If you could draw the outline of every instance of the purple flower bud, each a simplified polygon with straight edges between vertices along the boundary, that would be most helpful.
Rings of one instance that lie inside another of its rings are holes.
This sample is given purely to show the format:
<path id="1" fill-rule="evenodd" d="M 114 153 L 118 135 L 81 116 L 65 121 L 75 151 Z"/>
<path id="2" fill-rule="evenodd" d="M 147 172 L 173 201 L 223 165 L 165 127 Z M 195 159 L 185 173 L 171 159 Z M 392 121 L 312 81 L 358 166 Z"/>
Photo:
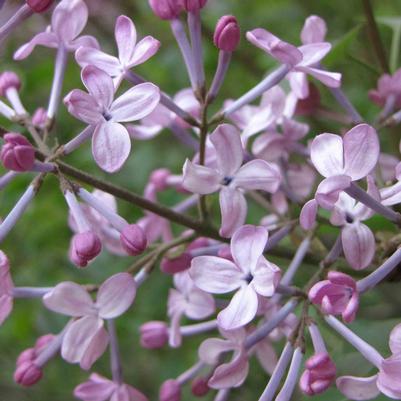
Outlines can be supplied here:
<path id="1" fill-rule="evenodd" d="M 181 388 L 180 384 L 177 380 L 171 379 L 166 381 L 162 384 L 162 385 L 160 389 L 159 396 L 159 401 L 180 401 L 181 399 Z"/>
<path id="2" fill-rule="evenodd" d="M 205 6 L 207 2 L 207 0 L 183 0 L 183 4 L 184 8 L 187 12 L 197 12 Z"/>
<path id="3" fill-rule="evenodd" d="M 239 44 L 240 40 L 240 28 L 237 19 L 233 16 L 228 15 L 221 17 L 216 26 L 214 37 L 214 43 L 217 48 L 223 51 L 230 52 L 235 51 Z"/>
<path id="4" fill-rule="evenodd" d="M 15 171 L 21 172 L 28 171 L 32 169 L 35 162 L 35 150 L 29 141 L 25 137 L 20 134 L 16 133 L 9 133 L 4 135 L 4 139 L 5 143 L 2 147 L 0 153 L 0 158 L 5 168 Z"/>
<path id="5" fill-rule="evenodd" d="M 38 108 L 34 113 L 32 117 L 32 122 L 35 126 L 40 127 L 44 127 L 46 123 L 47 119 L 47 111 L 43 108 Z"/>
<path id="6" fill-rule="evenodd" d="M 149 0 L 149 4 L 153 11 L 155 15 L 162 19 L 167 20 L 171 20 L 177 18 L 182 11 L 183 11 L 183 7 L 180 0 Z"/>
<path id="7" fill-rule="evenodd" d="M 31 386 L 37 383 L 42 377 L 42 370 L 31 361 L 26 361 L 19 365 L 14 373 L 14 378 L 15 382 L 21 385 L 26 387 Z"/>
<path id="8" fill-rule="evenodd" d="M 101 251 L 102 246 L 99 238 L 96 234 L 91 231 L 86 231 L 88 232 L 79 233 L 74 236 L 71 243 L 70 256 L 71 261 L 75 264 L 80 267 L 86 267 L 88 263 L 98 255 Z"/>
<path id="9" fill-rule="evenodd" d="M 30 348 L 26 349 L 19 355 L 17 359 L 16 364 L 17 367 L 27 362 L 31 362 L 35 359 L 36 355 L 35 349 L 33 348 Z"/>
<path id="10" fill-rule="evenodd" d="M 209 392 L 210 388 L 208 385 L 208 379 L 204 377 L 196 377 L 192 382 L 191 387 L 191 391 L 194 396 L 198 397 L 202 397 L 206 395 Z"/>
<path id="11" fill-rule="evenodd" d="M 35 12 L 37 13 L 41 13 L 47 11 L 51 6 L 53 2 L 53 0 L 26 0 L 27 5 Z"/>
<path id="12" fill-rule="evenodd" d="M 37 340 L 34 348 L 37 355 L 43 351 L 55 338 L 56 337 L 52 334 L 49 334 L 39 337 Z"/>
<path id="13" fill-rule="evenodd" d="M 0 96 L 5 97 L 6 93 L 9 88 L 14 88 L 17 90 L 19 90 L 21 86 L 21 82 L 17 74 L 11 71 L 4 71 L 0 76 Z"/>
<path id="14" fill-rule="evenodd" d="M 140 327 L 140 343 L 143 348 L 152 349 L 162 348 L 168 341 L 168 327 L 166 323 L 161 321 L 151 321 L 144 324 Z"/>
<path id="15" fill-rule="evenodd" d="M 309 92 L 308 96 L 304 99 L 298 99 L 296 106 L 295 113 L 297 115 L 313 115 L 316 111 L 316 110 L 321 104 L 320 92 L 316 85 L 311 82 L 308 83 Z"/>
<path id="16" fill-rule="evenodd" d="M 154 186 L 156 190 L 157 191 L 162 191 L 166 189 L 167 187 L 167 179 L 171 174 L 171 172 L 167 169 L 162 169 L 164 168 L 160 169 L 154 170 L 150 177 L 150 181 Z"/>
<path id="17" fill-rule="evenodd" d="M 188 252 L 184 252 L 179 256 L 177 257 L 172 259 L 168 258 L 167 257 L 162 259 L 160 267 L 163 273 L 170 274 L 175 274 L 183 271 L 189 269 L 191 263 L 192 257 Z"/>
<path id="18" fill-rule="evenodd" d="M 133 224 L 125 226 L 120 235 L 120 240 L 123 247 L 126 252 L 130 255 L 135 256 L 143 253 L 146 248 L 147 244 L 147 240 L 146 235 L 142 228 L 139 225 Z"/>

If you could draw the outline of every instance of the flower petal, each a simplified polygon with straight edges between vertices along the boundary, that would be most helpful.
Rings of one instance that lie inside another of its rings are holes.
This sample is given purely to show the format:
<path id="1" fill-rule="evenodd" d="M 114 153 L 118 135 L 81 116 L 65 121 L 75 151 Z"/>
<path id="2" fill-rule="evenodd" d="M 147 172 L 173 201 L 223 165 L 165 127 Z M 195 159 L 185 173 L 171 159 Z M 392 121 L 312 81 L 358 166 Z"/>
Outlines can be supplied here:
<path id="1" fill-rule="evenodd" d="M 301 32 L 301 39 L 303 44 L 308 44 L 312 43 L 323 42 L 325 38 L 327 31 L 327 27 L 325 21 L 321 17 L 314 15 L 310 15 L 305 21 L 303 28 Z"/>
<path id="2" fill-rule="evenodd" d="M 243 282 L 242 278 L 243 273 L 235 264 L 228 260 L 213 256 L 199 256 L 192 259 L 191 266 L 189 272 L 190 276 L 198 288 L 204 291 L 212 293 L 219 294 L 230 292 L 238 288 Z"/>
<path id="3" fill-rule="evenodd" d="M 344 168 L 345 174 L 351 176 L 353 180 L 358 180 L 368 175 L 375 167 L 378 161 L 380 151 L 380 147 L 377 134 L 374 128 L 366 124 L 359 124 L 346 133 L 343 138 L 344 146 Z"/>
<path id="4" fill-rule="evenodd" d="M 198 350 L 199 359 L 204 362 L 210 365 L 216 364 L 219 360 L 219 356 L 223 353 L 233 350 L 233 342 L 229 341 L 218 338 L 209 338 L 202 342 Z"/>
<path id="5" fill-rule="evenodd" d="M 346 259 L 353 269 L 357 270 L 361 270 L 367 267 L 372 262 L 375 252 L 375 239 L 371 230 L 365 225 L 356 221 L 355 223 L 344 226 L 341 233 L 342 242 L 344 254 Z"/>
<path id="6" fill-rule="evenodd" d="M 302 53 L 303 57 L 302 61 L 296 66 L 298 67 L 303 66 L 301 67 L 306 67 L 314 66 L 320 62 L 328 53 L 331 49 L 331 44 L 327 42 L 322 42 L 318 43 L 314 43 L 303 45 L 297 49 Z"/>
<path id="7" fill-rule="evenodd" d="M 189 293 L 185 310 L 185 315 L 191 319 L 198 320 L 204 319 L 213 314 L 215 310 L 215 304 L 213 296 L 200 290 L 194 289 Z"/>
<path id="8" fill-rule="evenodd" d="M 95 313 L 94 306 L 92 299 L 86 290 L 81 286 L 72 282 L 64 282 L 59 284 L 50 291 L 44 295 L 43 300 L 44 305 L 49 309 L 58 313 L 70 316 L 77 317 L 94 314 Z"/>
<path id="9" fill-rule="evenodd" d="M 182 184 L 185 189 L 191 192 L 203 195 L 212 193 L 217 191 L 220 187 L 220 182 L 222 177 L 218 173 L 218 172 L 208 167 L 207 167 L 192 163 L 190 160 L 186 160 L 186 161 L 183 167 L 183 180 Z"/>
<path id="10" fill-rule="evenodd" d="M 118 317 L 128 309 L 134 301 L 136 293 L 136 282 L 130 273 L 118 273 L 107 279 L 100 287 L 97 296 L 96 304 L 99 309 L 99 316 L 105 319 L 110 319 Z"/>
<path id="11" fill-rule="evenodd" d="M 103 354 L 106 350 L 109 342 L 109 336 L 106 330 L 101 326 L 94 334 L 85 351 L 80 361 L 80 365 L 81 369 L 88 370 L 92 367 L 93 363 L 95 363 Z"/>
<path id="12" fill-rule="evenodd" d="M 77 386 L 74 390 L 74 396 L 79 399 L 83 401 L 107 401 L 115 390 L 116 384 L 113 382 L 100 376 L 101 375 L 92 374 L 89 380 Z M 96 380 L 92 380 L 92 377 L 96 378 Z"/>
<path id="13" fill-rule="evenodd" d="M 257 344 L 255 348 L 257 357 L 264 370 L 270 375 L 272 375 L 278 361 L 277 357 L 276 352 L 270 341 L 268 337 L 259 342 Z"/>
<path id="14" fill-rule="evenodd" d="M 331 72 L 316 68 L 308 67 L 299 67 L 299 70 L 304 72 L 312 76 L 321 82 L 328 87 L 333 88 L 337 88 L 341 86 L 341 81 L 342 77 L 341 73 Z"/>
<path id="15" fill-rule="evenodd" d="M 20 60 L 24 59 L 29 56 L 36 46 L 39 45 L 52 48 L 58 48 L 58 41 L 56 36 L 51 32 L 46 31 L 39 33 L 32 38 L 29 42 L 23 45 L 15 52 L 13 56 L 14 60 Z"/>
<path id="16" fill-rule="evenodd" d="M 247 163 L 240 168 L 233 181 L 233 185 L 247 190 L 263 190 L 272 193 L 276 192 L 281 182 L 281 176 L 278 168 L 274 165 L 258 158 L 257 160 L 253 160 Z"/>
<path id="17" fill-rule="evenodd" d="M 231 253 L 235 262 L 242 270 L 246 274 L 253 271 L 256 267 L 260 257 L 263 253 L 268 239 L 268 233 L 267 229 L 261 226 L 245 225 L 235 231 L 231 241 Z"/>
<path id="18" fill-rule="evenodd" d="M 118 76 L 121 72 L 121 66 L 118 59 L 103 52 L 97 49 L 89 47 L 81 47 L 75 52 L 75 57 L 77 62 L 81 67 L 85 67 L 89 65 L 92 65 L 104 71 L 112 77 Z"/>
<path id="19" fill-rule="evenodd" d="M 90 95 L 78 89 L 76 89 L 67 94 L 65 98 L 64 97 L 64 102 L 68 108 L 68 112 L 78 119 L 86 123 L 91 125 L 95 125 L 104 121 L 105 121 L 101 112 L 101 109 L 95 99 Z"/>
<path id="20" fill-rule="evenodd" d="M 99 105 L 106 109 L 109 108 L 113 100 L 115 90 L 112 78 L 108 74 L 102 70 L 92 65 L 89 65 L 83 68 L 81 75 L 82 80 L 85 86 L 88 90 L 90 94 Z"/>
<path id="21" fill-rule="evenodd" d="M 378 396 L 380 392 L 377 387 L 376 383 L 377 379 L 377 375 L 369 377 L 363 377 L 345 376 L 339 377 L 336 381 L 337 388 L 348 398 L 352 400 L 367 400 L 372 399 Z"/>
<path id="22" fill-rule="evenodd" d="M 344 170 L 343 141 L 340 136 L 332 134 L 325 133 L 315 137 L 311 146 L 311 160 L 315 167 L 322 176 L 327 177 L 343 174 Z"/>
<path id="23" fill-rule="evenodd" d="M 315 199 L 311 199 L 304 205 L 301 211 L 300 216 L 300 222 L 301 226 L 304 230 L 308 230 L 312 229 L 316 221 L 317 213 L 318 209 L 318 205 Z"/>
<path id="24" fill-rule="evenodd" d="M 223 187 L 220 192 L 219 201 L 220 201 L 221 217 L 221 222 L 220 235 L 226 238 L 231 237 L 235 230 L 240 227 L 245 223 L 247 212 L 247 202 L 243 193 L 239 190 L 235 190 L 229 187 Z"/>
<path id="25" fill-rule="evenodd" d="M 113 173 L 121 169 L 130 154 L 131 146 L 130 137 L 125 127 L 118 123 L 108 122 L 103 124 L 98 125 L 92 137 L 92 153 L 97 164 L 106 172 Z"/>
<path id="26" fill-rule="evenodd" d="M 210 137 L 211 142 L 216 150 L 217 161 L 219 170 L 224 177 L 232 177 L 239 169 L 243 161 L 243 149 L 240 134 L 237 128 L 229 124 L 222 124 L 218 126 Z"/>
<path id="27" fill-rule="evenodd" d="M 401 324 L 397 324 L 392 330 L 390 334 L 389 345 L 392 353 L 395 354 L 401 354 Z"/>
<path id="28" fill-rule="evenodd" d="M 130 68 L 141 64 L 145 62 L 150 58 L 157 53 L 161 45 L 159 41 L 151 36 L 147 36 L 137 43 L 135 50 L 131 59 L 129 63 Z"/>
<path id="29" fill-rule="evenodd" d="M 137 35 L 135 26 L 132 20 L 126 16 L 122 15 L 117 18 L 115 28 L 115 36 L 118 49 L 119 59 L 123 65 L 127 65 L 130 61 L 134 53 L 137 39 Z"/>
<path id="30" fill-rule="evenodd" d="M 254 289 L 249 285 L 245 285 L 237 291 L 231 300 L 228 306 L 219 313 L 217 317 L 218 323 L 220 327 L 226 330 L 232 330 L 243 326 L 251 322 L 257 313 L 258 305 L 258 298 Z"/>
<path id="31" fill-rule="evenodd" d="M 254 268 L 252 272 L 254 277 L 251 283 L 255 290 L 258 294 L 263 296 L 268 297 L 272 296 L 275 292 L 275 290 L 279 283 L 281 276 L 281 271 L 279 267 L 274 264 L 269 262 L 262 256 L 261 256 L 258 261 L 256 268 Z"/>
<path id="32" fill-rule="evenodd" d="M 337 202 L 342 191 L 350 186 L 351 182 L 351 177 L 344 175 L 336 175 L 325 179 L 320 183 L 317 189 L 315 196 L 316 202 L 322 207 L 328 210 L 332 210 Z"/>

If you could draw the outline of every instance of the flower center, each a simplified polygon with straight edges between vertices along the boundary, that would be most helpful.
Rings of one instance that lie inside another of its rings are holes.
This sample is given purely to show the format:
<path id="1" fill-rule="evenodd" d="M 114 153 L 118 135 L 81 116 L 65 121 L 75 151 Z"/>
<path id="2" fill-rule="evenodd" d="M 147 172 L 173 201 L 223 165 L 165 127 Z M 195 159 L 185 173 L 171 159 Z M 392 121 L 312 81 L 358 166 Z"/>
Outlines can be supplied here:
<path id="1" fill-rule="evenodd" d="M 346 222 L 350 224 L 354 222 L 354 220 L 353 216 L 348 213 L 347 212 L 345 216 Z"/>
<path id="2" fill-rule="evenodd" d="M 222 185 L 227 186 L 233 181 L 233 177 L 225 176 L 227 177 L 224 177 L 222 181 Z"/>
<path id="3" fill-rule="evenodd" d="M 105 111 L 106 112 L 102 112 L 104 113 L 102 114 L 106 121 L 110 121 L 112 118 L 112 116 L 109 112 Z"/>

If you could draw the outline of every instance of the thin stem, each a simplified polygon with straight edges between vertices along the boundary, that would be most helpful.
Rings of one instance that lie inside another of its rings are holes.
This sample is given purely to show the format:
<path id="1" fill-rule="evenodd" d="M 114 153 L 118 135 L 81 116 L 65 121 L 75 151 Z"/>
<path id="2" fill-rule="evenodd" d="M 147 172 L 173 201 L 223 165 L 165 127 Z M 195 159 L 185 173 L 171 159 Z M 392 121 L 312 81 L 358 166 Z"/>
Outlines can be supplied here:
<path id="1" fill-rule="evenodd" d="M 119 349 L 118 339 L 114 319 L 109 319 L 111 320 L 107 320 L 108 331 L 110 340 L 110 355 L 111 363 L 112 377 L 114 382 L 118 384 L 122 384 L 123 382 L 122 367 Z"/>
<path id="2" fill-rule="evenodd" d="M 194 70 L 194 76 L 196 83 L 196 89 L 195 91 L 199 98 L 203 99 L 204 93 L 205 78 L 203 61 L 202 38 L 202 34 L 201 19 L 199 9 L 197 12 L 188 12 L 188 24 L 192 48 L 192 58 Z"/>
<path id="3" fill-rule="evenodd" d="M 309 332 L 311 336 L 312 341 L 315 353 L 327 353 L 327 351 L 323 338 L 317 325 L 316 324 L 312 324 L 307 328 L 309 328 Z"/>
<path id="4" fill-rule="evenodd" d="M 274 248 L 283 238 L 287 237 L 290 232 L 294 229 L 294 223 L 289 223 L 272 234 L 272 235 L 269 239 L 265 247 L 264 252 L 267 252 Z"/>
<path id="5" fill-rule="evenodd" d="M 225 389 L 219 390 L 214 400 L 215 401 L 227 401 L 231 391 L 231 388 L 227 388 L 229 389 Z"/>
<path id="6" fill-rule="evenodd" d="M 26 4 L 25 4 L 17 10 L 17 12 L 1 27 L 0 28 L 0 44 L 16 27 L 33 14 L 33 10 Z"/>
<path id="7" fill-rule="evenodd" d="M 357 124 L 363 122 L 363 118 L 355 108 L 350 101 L 341 88 L 328 88 L 331 93 L 336 100 L 339 104 L 344 110 L 351 119 L 351 120 L 353 124 Z"/>
<path id="8" fill-rule="evenodd" d="M 7 173 L 0 177 L 0 190 L 4 189 L 16 176 L 20 174 L 20 173 L 12 171 L 7 172 Z"/>
<path id="9" fill-rule="evenodd" d="M 95 126 L 89 125 L 80 133 L 72 139 L 67 143 L 61 147 L 61 152 L 65 155 L 69 154 L 76 149 L 82 144 L 91 138 L 94 132 L 95 128 Z"/>
<path id="10" fill-rule="evenodd" d="M 207 103 L 211 103 L 216 97 L 224 81 L 227 72 L 229 67 L 232 56 L 232 52 L 220 51 L 219 54 L 218 63 L 215 75 L 211 86 L 209 91 L 207 95 Z"/>
<path id="11" fill-rule="evenodd" d="M 180 332 L 182 336 L 190 336 L 199 334 L 211 331 L 217 329 L 217 320 L 213 320 L 209 321 L 180 327 Z"/>
<path id="12" fill-rule="evenodd" d="M 205 365 L 203 361 L 199 361 L 186 371 L 184 372 L 179 376 L 178 376 L 176 380 L 182 385 L 189 381 L 190 380 L 194 377 L 202 370 Z"/>
<path id="13" fill-rule="evenodd" d="M 13 298 L 42 298 L 42 297 L 53 289 L 52 287 L 41 287 L 43 288 L 37 287 L 14 287 L 12 291 L 12 294 Z"/>
<path id="14" fill-rule="evenodd" d="M 208 104 L 203 102 L 202 107 L 202 115 L 200 131 L 199 159 L 199 165 L 205 165 L 206 153 L 206 145 L 208 130 L 209 126 L 208 125 L 207 116 Z M 202 221 L 206 221 L 208 214 L 206 202 L 206 195 L 199 195 L 199 205 L 200 217 Z"/>

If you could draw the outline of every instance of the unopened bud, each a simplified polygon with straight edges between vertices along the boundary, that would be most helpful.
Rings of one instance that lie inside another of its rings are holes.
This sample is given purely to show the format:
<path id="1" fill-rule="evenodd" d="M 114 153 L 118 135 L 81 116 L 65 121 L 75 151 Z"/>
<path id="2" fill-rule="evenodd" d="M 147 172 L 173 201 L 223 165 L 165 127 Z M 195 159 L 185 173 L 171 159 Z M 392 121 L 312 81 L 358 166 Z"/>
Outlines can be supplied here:
<path id="1" fill-rule="evenodd" d="M 5 97 L 6 93 L 9 88 L 14 88 L 18 91 L 19 90 L 21 86 L 21 82 L 17 74 L 11 71 L 5 71 L 7 72 L 3 72 L 0 76 L 0 96 Z"/>
<path id="2" fill-rule="evenodd" d="M 223 51 L 230 52 L 235 51 L 239 44 L 240 40 L 240 28 L 237 19 L 233 16 L 223 16 L 217 23 L 214 35 L 214 43 L 217 48 Z"/>
<path id="3" fill-rule="evenodd" d="M 184 8 L 187 12 L 197 12 L 205 6 L 207 2 L 207 0 L 183 0 L 183 4 Z"/>
<path id="4" fill-rule="evenodd" d="M 180 384 L 177 380 L 171 379 L 166 381 L 162 384 L 162 385 L 160 389 L 159 396 L 159 401 L 180 401 L 181 399 L 181 388 Z"/>
<path id="5" fill-rule="evenodd" d="M 73 236 L 70 252 L 70 258 L 73 263 L 80 267 L 86 267 L 88 263 L 98 255 L 101 251 L 102 246 L 100 240 L 96 234 L 91 231 L 86 232 L 77 234 Z"/>
<path id="6" fill-rule="evenodd" d="M 209 391 L 210 389 L 208 385 L 208 379 L 204 377 L 197 377 L 192 381 L 191 388 L 192 394 L 197 397 L 202 397 L 206 395 Z"/>
<path id="7" fill-rule="evenodd" d="M 142 228 L 139 225 L 133 224 L 125 226 L 120 235 L 120 239 L 122 246 L 127 253 L 132 256 L 135 256 L 143 253 L 146 248 L 147 244 L 147 240 L 146 235 Z"/>
<path id="8" fill-rule="evenodd" d="M 32 123 L 36 126 L 42 128 L 44 127 L 47 121 L 47 111 L 43 108 L 38 108 L 34 113 L 32 117 Z"/>
<path id="9" fill-rule="evenodd" d="M 155 187 L 156 191 L 162 191 L 166 189 L 167 187 L 167 179 L 171 174 L 171 172 L 167 169 L 162 169 L 164 168 L 160 169 L 154 170 L 150 177 L 150 181 Z"/>
<path id="10" fill-rule="evenodd" d="M 162 348 L 168 341 L 168 327 L 166 323 L 161 321 L 151 321 L 144 324 L 140 327 L 140 343 L 143 348 L 152 349 Z"/>
<path id="11" fill-rule="evenodd" d="M 29 348 L 25 350 L 18 356 L 16 363 L 17 367 L 27 362 L 31 362 L 35 359 L 36 355 L 35 349 L 33 348 Z"/>
<path id="12" fill-rule="evenodd" d="M 162 271 L 163 272 L 167 274 L 175 274 L 183 271 L 189 269 L 191 263 L 192 257 L 188 252 L 183 252 L 181 255 L 175 258 L 164 258 L 161 262 L 160 267 Z"/>
<path id="13" fill-rule="evenodd" d="M 183 7 L 180 0 L 149 0 L 149 4 L 153 11 L 155 15 L 162 19 L 167 20 L 171 20 L 177 18 L 182 11 L 183 11 Z"/>
<path id="14" fill-rule="evenodd" d="M 28 361 L 19 365 L 14 373 L 14 378 L 15 382 L 23 386 L 29 387 L 37 383 L 42 377 L 42 370 L 32 362 Z"/>
<path id="15" fill-rule="evenodd" d="M 0 153 L 0 158 L 5 168 L 15 171 L 20 172 L 28 171 L 32 169 L 35 162 L 35 150 L 32 145 L 25 137 L 20 134 L 16 133 L 9 133 L 4 135 L 3 140 L 4 138 L 5 143 L 2 147 Z"/>
<path id="16" fill-rule="evenodd" d="M 51 6 L 54 0 L 26 0 L 27 5 L 35 12 L 37 13 L 41 13 L 47 11 Z"/>

